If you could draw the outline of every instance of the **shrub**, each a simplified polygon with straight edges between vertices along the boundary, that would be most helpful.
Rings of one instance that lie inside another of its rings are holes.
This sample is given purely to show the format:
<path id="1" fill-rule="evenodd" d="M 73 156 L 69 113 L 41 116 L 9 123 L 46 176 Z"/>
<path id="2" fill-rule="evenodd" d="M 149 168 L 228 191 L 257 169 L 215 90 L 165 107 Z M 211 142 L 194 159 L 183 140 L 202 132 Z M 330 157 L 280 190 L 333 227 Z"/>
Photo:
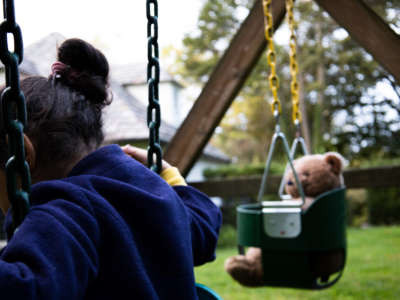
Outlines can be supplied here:
<path id="1" fill-rule="evenodd" d="M 366 190 L 362 189 L 353 190 L 348 190 L 346 194 L 347 202 L 348 206 L 347 207 L 347 217 L 348 225 L 356 227 L 360 227 L 368 222 L 368 205 L 367 201 Z"/>
<path id="2" fill-rule="evenodd" d="M 369 189 L 367 193 L 367 199 L 369 211 L 369 220 L 371 224 L 376 225 L 387 225 L 400 224 L 400 188 L 383 188 L 381 189 Z"/>
<path id="3" fill-rule="evenodd" d="M 236 177 L 258 175 L 262 175 L 264 171 L 265 165 L 263 164 L 253 164 L 251 165 L 229 165 L 216 168 L 205 169 L 203 172 L 204 177 L 208 179 L 219 178 L 231 178 Z M 270 174 L 281 174 L 284 172 L 285 166 L 284 164 L 280 164 L 276 162 L 272 162 L 270 169 Z"/>

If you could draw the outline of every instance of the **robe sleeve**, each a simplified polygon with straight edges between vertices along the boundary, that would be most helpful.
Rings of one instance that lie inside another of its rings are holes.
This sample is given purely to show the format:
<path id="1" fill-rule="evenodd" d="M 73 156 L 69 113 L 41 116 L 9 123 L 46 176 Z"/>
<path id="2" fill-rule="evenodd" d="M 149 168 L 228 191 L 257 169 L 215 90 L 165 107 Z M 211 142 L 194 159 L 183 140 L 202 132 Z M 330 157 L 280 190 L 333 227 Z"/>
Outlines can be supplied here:
<path id="1" fill-rule="evenodd" d="M 173 188 L 183 201 L 189 215 L 194 263 L 195 266 L 201 265 L 207 262 L 209 262 L 215 259 L 215 251 L 217 244 L 219 230 L 222 222 L 222 218 L 220 210 L 210 199 L 209 197 L 190 186 L 173 186 Z"/>

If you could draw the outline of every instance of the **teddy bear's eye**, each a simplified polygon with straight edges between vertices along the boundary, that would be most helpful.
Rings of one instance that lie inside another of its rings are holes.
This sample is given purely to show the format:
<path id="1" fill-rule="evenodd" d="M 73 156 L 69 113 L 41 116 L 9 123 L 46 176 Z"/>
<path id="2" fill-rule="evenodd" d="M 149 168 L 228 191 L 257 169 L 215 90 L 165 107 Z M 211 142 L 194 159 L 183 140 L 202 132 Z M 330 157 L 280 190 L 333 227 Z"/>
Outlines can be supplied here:
<path id="1" fill-rule="evenodd" d="M 306 171 L 302 173 L 304 174 L 303 175 L 307 177 L 311 174 L 307 171 Z"/>

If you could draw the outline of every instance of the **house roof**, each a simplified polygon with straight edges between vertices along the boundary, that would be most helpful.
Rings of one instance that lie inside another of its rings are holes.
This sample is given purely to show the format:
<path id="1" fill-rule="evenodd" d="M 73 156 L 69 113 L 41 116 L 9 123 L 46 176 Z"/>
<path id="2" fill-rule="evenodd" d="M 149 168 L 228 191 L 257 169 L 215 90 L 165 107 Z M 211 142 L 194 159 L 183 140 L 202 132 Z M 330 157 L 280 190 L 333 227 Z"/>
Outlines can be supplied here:
<path id="1" fill-rule="evenodd" d="M 135 65 L 119 66 L 116 68 L 111 67 L 111 72 L 110 87 L 113 94 L 113 100 L 111 104 L 104 109 L 103 120 L 104 124 L 103 128 L 105 136 L 105 143 L 125 143 L 137 141 L 144 141 L 148 139 L 147 116 L 147 107 L 131 94 L 122 86 L 123 82 L 118 81 L 123 77 L 123 70 L 127 70 L 127 75 L 132 75 L 136 73 L 135 78 L 145 77 L 147 72 L 138 66 L 136 71 Z M 51 65 L 56 59 L 57 48 L 66 38 L 58 33 L 53 33 L 28 46 L 24 50 L 24 59 L 20 67 L 20 72 L 29 75 L 39 75 L 47 77 L 51 71 Z M 164 143 L 168 143 L 176 132 L 177 128 L 162 120 L 160 128 L 160 140 Z M 205 149 L 203 153 L 208 158 L 223 162 L 228 162 L 229 158 L 218 149 L 209 145 Z M 169 74 L 160 73 L 163 79 L 171 79 Z M 133 82 L 139 82 L 139 79 Z"/>
<path id="2" fill-rule="evenodd" d="M 56 59 L 57 48 L 65 39 L 65 37 L 58 33 L 52 33 L 44 38 L 24 48 L 24 57 L 22 62 L 19 68 L 21 73 L 28 75 L 39 75 L 47 77 L 51 72 L 51 65 Z M 0 68 L 5 67 L 0 61 Z"/>
<path id="3" fill-rule="evenodd" d="M 51 72 L 51 67 L 52 63 L 56 61 L 57 48 L 66 38 L 62 35 L 58 33 L 52 33 L 36 42 L 29 45 L 24 49 L 25 55 L 23 62 L 21 65 L 21 71 L 24 71 L 31 75 L 35 75 L 48 76 Z M 33 65 L 33 69 L 27 69 L 28 65 L 24 65 L 26 63 Z"/>
<path id="4" fill-rule="evenodd" d="M 147 63 L 130 63 L 132 64 L 118 65 L 113 65 L 111 72 L 111 76 L 119 83 L 123 85 L 142 85 L 147 83 Z M 182 85 L 175 80 L 175 79 L 165 68 L 161 67 L 160 70 L 160 82 L 170 82 L 182 87 Z"/>
<path id="5" fill-rule="evenodd" d="M 104 119 L 104 124 L 103 128 L 105 135 L 106 143 L 120 143 L 138 140 L 147 140 L 149 135 L 147 124 L 147 108 L 138 100 L 129 93 L 119 84 L 116 81 L 112 80 L 110 85 L 113 95 L 113 101 L 111 105 L 105 108 L 103 117 Z M 163 121 L 160 127 L 160 141 L 166 143 L 175 135 L 176 128 Z"/>

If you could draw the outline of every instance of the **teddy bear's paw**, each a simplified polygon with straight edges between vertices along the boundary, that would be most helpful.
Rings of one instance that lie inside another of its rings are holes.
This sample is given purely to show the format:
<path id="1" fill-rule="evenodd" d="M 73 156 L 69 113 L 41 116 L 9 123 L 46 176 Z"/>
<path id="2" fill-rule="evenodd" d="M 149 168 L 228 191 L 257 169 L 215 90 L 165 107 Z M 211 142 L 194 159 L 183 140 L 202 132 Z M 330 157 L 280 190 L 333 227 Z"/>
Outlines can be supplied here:
<path id="1" fill-rule="evenodd" d="M 263 285 L 263 274 L 261 265 L 255 264 L 255 260 L 249 260 L 246 256 L 242 255 L 232 257 L 228 258 L 225 262 L 225 269 L 232 277 L 234 279 L 244 286 L 248 286 L 252 287 L 261 286 Z"/>

